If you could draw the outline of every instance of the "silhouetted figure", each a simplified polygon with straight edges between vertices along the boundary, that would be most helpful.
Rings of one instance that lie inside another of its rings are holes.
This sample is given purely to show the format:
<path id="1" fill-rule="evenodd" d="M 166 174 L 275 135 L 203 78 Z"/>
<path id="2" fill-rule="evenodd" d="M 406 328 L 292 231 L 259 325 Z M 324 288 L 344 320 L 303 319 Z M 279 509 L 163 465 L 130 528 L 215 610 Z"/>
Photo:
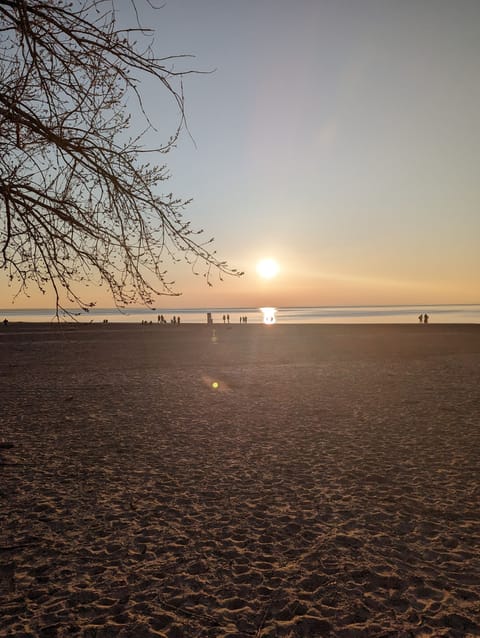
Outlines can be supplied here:
<path id="1" fill-rule="evenodd" d="M 181 320 L 179 315 L 177 318 L 177 325 L 180 325 L 180 320 Z"/>
<path id="2" fill-rule="evenodd" d="M 213 320 L 211 312 L 208 312 L 207 315 L 207 325 L 211 325 L 213 324 Z"/>
<path id="3" fill-rule="evenodd" d="M 226 317 L 224 313 L 223 318 L 223 322 L 225 325 L 226 319 Z"/>
<path id="4" fill-rule="evenodd" d="M 227 322 L 229 325 L 230 321 L 230 317 L 228 313 L 227 315 Z"/>
<path id="5" fill-rule="evenodd" d="M 418 318 L 419 322 L 419 323 L 423 323 L 423 314 L 420 314 Z"/>
<path id="6" fill-rule="evenodd" d="M 423 320 L 424 324 L 428 324 L 429 317 L 427 313 L 424 314 L 424 318 Z"/>
<path id="7" fill-rule="evenodd" d="M 6 317 L 3 321 L 3 324 L 5 327 L 9 325 L 8 324 L 9 322 L 7 318 Z"/>

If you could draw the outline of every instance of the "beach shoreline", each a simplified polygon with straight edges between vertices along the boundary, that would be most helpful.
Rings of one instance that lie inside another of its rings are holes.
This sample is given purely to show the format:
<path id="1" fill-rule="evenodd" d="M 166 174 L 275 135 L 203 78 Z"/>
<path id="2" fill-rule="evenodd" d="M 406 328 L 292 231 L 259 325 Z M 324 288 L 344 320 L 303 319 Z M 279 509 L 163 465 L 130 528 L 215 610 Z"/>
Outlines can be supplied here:
<path id="1" fill-rule="evenodd" d="M 480 324 L 480 304 L 443 305 L 436 304 L 417 305 L 319 306 L 297 307 L 275 307 L 275 316 L 278 324 L 356 324 L 363 323 L 374 324 L 419 323 L 419 317 L 427 314 L 431 322 L 437 324 L 457 324 L 472 323 Z M 59 320 L 77 321 L 84 324 L 109 322 L 110 323 L 158 323 L 162 318 L 167 324 L 179 317 L 182 324 L 204 324 L 209 313 L 216 324 L 223 324 L 223 317 L 233 325 L 240 323 L 258 324 L 263 322 L 263 311 L 260 307 L 196 308 L 129 308 L 122 310 L 114 308 L 100 308 L 94 307 L 83 313 L 77 309 L 70 309 L 70 315 L 59 312 Z M 57 322 L 55 309 L 19 309 L 13 308 L 0 309 L 0 316 L 11 321 L 42 322 Z"/>
<path id="2" fill-rule="evenodd" d="M 0 636 L 144 637 L 284 638 L 327 636 L 480 636 L 480 451 L 480 383 L 480 324 L 320 324 L 257 325 L 15 324 L 0 327 L 0 393 L 2 405 L 0 440 Z"/>

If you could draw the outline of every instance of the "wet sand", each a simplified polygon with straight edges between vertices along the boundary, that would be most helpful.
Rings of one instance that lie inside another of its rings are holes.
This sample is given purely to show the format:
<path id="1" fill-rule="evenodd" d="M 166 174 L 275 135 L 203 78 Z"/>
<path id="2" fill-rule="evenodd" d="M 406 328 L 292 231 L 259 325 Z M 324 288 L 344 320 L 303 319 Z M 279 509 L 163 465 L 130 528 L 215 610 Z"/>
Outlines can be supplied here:
<path id="1" fill-rule="evenodd" d="M 480 636 L 480 325 L 216 326 L 215 336 L 207 325 L 91 325 L 63 326 L 15 324 L 0 328 L 0 636 L 170 638 L 428 636 Z"/>

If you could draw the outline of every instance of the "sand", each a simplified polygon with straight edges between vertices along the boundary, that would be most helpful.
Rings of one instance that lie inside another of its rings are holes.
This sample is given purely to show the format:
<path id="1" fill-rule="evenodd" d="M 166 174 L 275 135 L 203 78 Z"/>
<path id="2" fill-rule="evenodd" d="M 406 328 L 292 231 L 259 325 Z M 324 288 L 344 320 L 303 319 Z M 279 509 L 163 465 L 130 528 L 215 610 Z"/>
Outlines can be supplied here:
<path id="1" fill-rule="evenodd" d="M 182 638 L 425 636 L 480 636 L 480 325 L 356 326 L 217 326 L 215 337 L 206 325 L 157 326 L 123 325 L 11 325 L 0 330 L 0 636 Z"/>

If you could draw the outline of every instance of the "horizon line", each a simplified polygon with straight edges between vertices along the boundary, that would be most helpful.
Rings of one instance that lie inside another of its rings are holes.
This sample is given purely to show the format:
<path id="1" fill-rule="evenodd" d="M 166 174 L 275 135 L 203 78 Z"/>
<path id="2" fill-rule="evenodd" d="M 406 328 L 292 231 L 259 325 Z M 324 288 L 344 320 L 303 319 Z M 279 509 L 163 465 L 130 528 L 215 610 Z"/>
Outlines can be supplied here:
<path id="1" fill-rule="evenodd" d="M 256 309 L 260 310 L 261 306 L 251 305 L 253 306 L 204 306 L 170 307 L 153 308 L 146 306 L 133 306 L 124 308 L 120 308 L 115 306 L 95 306 L 86 310 L 76 307 L 67 308 L 59 313 L 69 312 L 87 315 L 91 312 L 105 310 L 116 311 L 122 314 L 128 314 L 129 311 L 150 311 L 153 313 L 165 311 L 209 310 L 226 311 L 232 312 L 237 310 Z M 425 306 L 431 307 L 480 306 L 480 301 L 476 303 L 415 303 L 393 304 L 350 304 L 334 305 L 330 304 L 324 305 L 305 305 L 289 306 L 285 305 L 271 306 L 277 309 L 305 309 L 322 308 L 326 309 L 331 308 L 401 308 Z M 12 312 L 19 311 L 34 312 L 39 311 L 56 313 L 56 309 L 51 307 L 35 308 L 26 308 L 13 307 L 9 308 L 0 308 L 0 312 Z"/>

